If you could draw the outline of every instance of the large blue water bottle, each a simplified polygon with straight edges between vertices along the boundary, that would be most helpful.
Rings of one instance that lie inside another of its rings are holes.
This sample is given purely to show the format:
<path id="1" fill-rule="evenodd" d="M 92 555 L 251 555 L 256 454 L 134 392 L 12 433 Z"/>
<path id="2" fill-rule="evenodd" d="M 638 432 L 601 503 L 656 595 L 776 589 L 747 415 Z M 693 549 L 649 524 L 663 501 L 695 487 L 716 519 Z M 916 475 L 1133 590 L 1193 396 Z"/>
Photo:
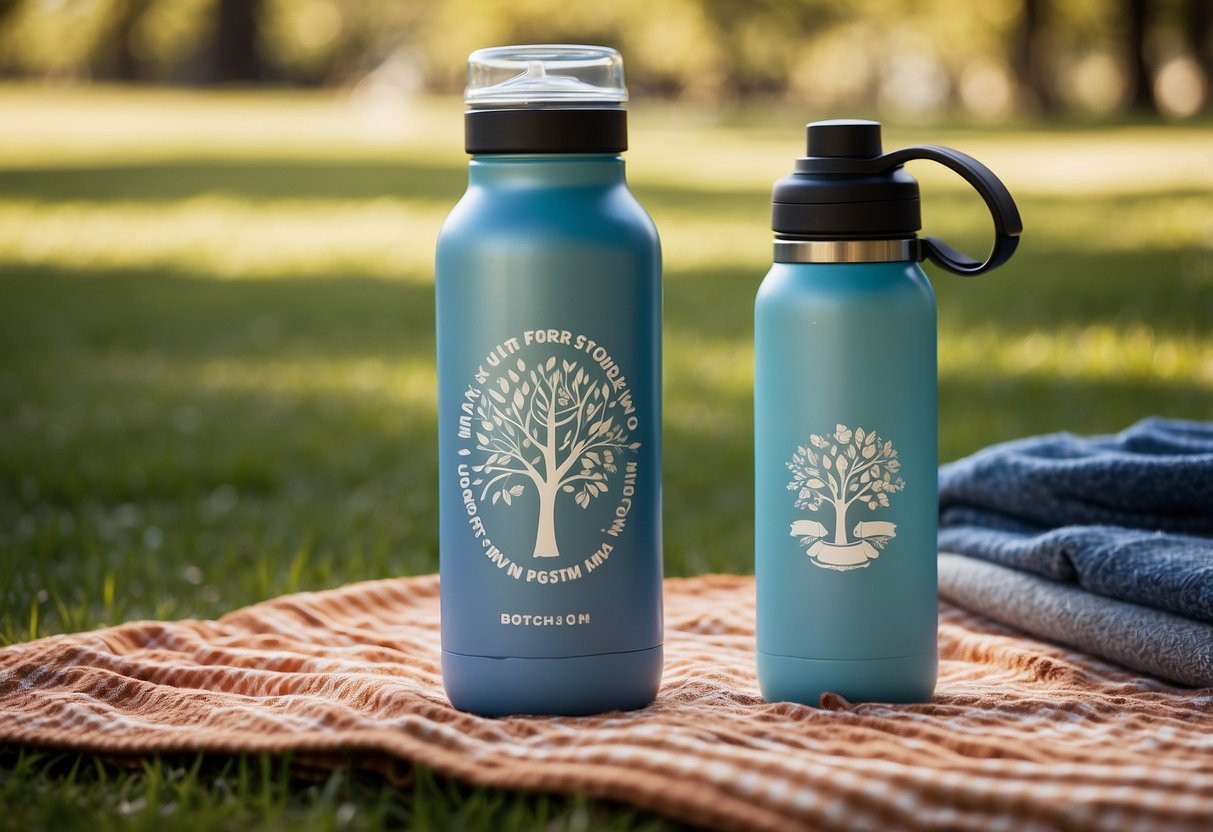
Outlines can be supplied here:
<path id="1" fill-rule="evenodd" d="M 931 145 L 882 153 L 879 123 L 863 121 L 826 121 L 808 125 L 808 156 L 797 160 L 794 173 L 776 183 L 773 194 L 774 265 L 758 291 L 755 315 L 755 438 L 757 630 L 757 669 L 764 698 L 815 704 L 829 690 L 854 701 L 916 702 L 930 699 L 937 675 L 936 527 L 937 523 L 937 392 L 936 309 L 932 289 L 917 262 L 928 258 L 946 270 L 976 276 L 1006 262 L 1016 247 L 1022 224 L 1010 193 L 988 169 L 964 153 Z M 936 239 L 915 236 L 921 226 L 918 184 L 901 166 L 912 159 L 931 159 L 956 171 L 979 191 L 993 215 L 997 242 L 985 262 L 973 261 Z"/>
<path id="2" fill-rule="evenodd" d="M 448 217 L 438 242 L 436 272 L 437 313 L 442 671 L 448 697 L 458 709 L 484 714 L 580 714 L 641 707 L 654 699 L 662 670 L 661 561 L 661 291 L 659 242 L 653 223 L 627 187 L 621 151 L 626 150 L 626 91 L 618 51 L 586 46 L 513 46 L 476 51 L 469 59 L 465 147 L 472 156 L 467 191 Z"/>

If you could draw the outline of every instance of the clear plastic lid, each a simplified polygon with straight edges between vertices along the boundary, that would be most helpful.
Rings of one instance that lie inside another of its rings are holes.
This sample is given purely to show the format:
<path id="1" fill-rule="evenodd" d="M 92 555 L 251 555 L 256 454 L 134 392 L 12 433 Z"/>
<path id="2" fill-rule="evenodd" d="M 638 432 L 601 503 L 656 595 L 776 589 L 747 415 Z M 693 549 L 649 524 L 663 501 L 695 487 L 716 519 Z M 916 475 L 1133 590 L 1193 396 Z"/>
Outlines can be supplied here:
<path id="1" fill-rule="evenodd" d="M 620 105 L 629 98 L 624 82 L 622 58 L 618 51 L 609 47 L 576 45 L 518 45 L 481 49 L 470 54 L 468 65 L 468 80 L 464 99 L 466 104 L 481 107 L 547 107 L 565 105 Z"/>

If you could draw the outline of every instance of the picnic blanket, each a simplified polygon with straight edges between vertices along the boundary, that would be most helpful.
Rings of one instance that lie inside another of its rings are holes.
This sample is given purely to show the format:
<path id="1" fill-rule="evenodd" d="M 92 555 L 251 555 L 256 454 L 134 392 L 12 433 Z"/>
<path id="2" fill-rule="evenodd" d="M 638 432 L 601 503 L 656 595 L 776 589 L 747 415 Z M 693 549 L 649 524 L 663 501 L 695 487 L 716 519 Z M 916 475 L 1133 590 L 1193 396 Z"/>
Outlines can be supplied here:
<path id="1" fill-rule="evenodd" d="M 941 609 L 939 686 L 932 702 L 919 705 L 853 704 L 827 693 L 817 708 L 761 701 L 754 673 L 754 579 L 736 575 L 667 580 L 665 678 L 656 703 L 640 711 L 575 718 L 482 718 L 453 711 L 442 692 L 439 669 L 438 578 L 428 576 L 361 583 L 330 591 L 286 596 L 230 613 L 217 621 L 136 622 L 83 634 L 50 637 L 0 650 L 0 740 L 124 755 L 188 751 L 233 752 L 287 751 L 313 764 L 354 762 L 391 773 L 411 760 L 473 783 L 516 789 L 574 792 L 627 802 L 691 824 L 727 830 L 1076 829 L 1208 830 L 1213 813 L 1213 689 L 1183 690 L 1026 637 L 946 603 Z"/>

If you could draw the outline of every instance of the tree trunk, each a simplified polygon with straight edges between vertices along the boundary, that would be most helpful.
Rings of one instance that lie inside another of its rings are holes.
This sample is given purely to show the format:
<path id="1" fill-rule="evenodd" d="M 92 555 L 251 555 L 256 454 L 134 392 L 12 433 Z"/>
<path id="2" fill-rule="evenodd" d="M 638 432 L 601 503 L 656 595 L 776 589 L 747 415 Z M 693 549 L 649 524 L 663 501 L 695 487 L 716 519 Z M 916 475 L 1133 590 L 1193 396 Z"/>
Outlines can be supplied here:
<path id="1" fill-rule="evenodd" d="M 135 31 L 140 20 L 150 5 L 150 0 L 128 0 L 116 6 L 117 21 L 112 38 L 112 53 L 108 65 L 100 76 L 123 82 L 134 82 L 143 80 L 144 63 L 135 53 L 133 46 Z"/>
<path id="2" fill-rule="evenodd" d="M 264 79 L 264 68 L 259 48 L 259 29 L 262 5 L 260 0 L 219 0 L 213 45 L 214 65 L 214 79 L 219 82 L 257 82 Z"/>
<path id="3" fill-rule="evenodd" d="M 544 485 L 538 488 L 539 504 L 538 526 L 533 557 L 538 558 L 558 557 L 560 553 L 558 549 L 555 532 L 555 508 L 558 488 Z"/>
<path id="4" fill-rule="evenodd" d="M 1049 57 L 1045 49 L 1047 22 L 1044 0 L 1023 0 L 1021 15 L 1012 46 L 1011 63 L 1022 95 L 1027 99 L 1029 106 L 1045 114 L 1056 111 L 1057 100 L 1053 86 L 1053 80 L 1049 65 Z"/>
<path id="5" fill-rule="evenodd" d="M 1193 56 L 1200 67 L 1206 84 L 1206 106 L 1213 102 L 1213 68 L 1213 4 L 1208 0 L 1188 0 L 1184 28 Z"/>
<path id="6" fill-rule="evenodd" d="M 1153 84 L 1147 58 L 1147 42 L 1149 26 L 1149 0 L 1126 0 L 1124 9 L 1126 20 L 1126 55 L 1131 84 L 1130 106 L 1135 110 L 1157 113 L 1158 109 L 1154 96 Z"/>
<path id="7" fill-rule="evenodd" d="M 846 515 L 848 506 L 846 500 L 835 500 L 834 505 L 836 516 L 836 527 L 834 537 L 834 544 L 839 545 L 845 545 L 850 542 L 846 532 Z"/>

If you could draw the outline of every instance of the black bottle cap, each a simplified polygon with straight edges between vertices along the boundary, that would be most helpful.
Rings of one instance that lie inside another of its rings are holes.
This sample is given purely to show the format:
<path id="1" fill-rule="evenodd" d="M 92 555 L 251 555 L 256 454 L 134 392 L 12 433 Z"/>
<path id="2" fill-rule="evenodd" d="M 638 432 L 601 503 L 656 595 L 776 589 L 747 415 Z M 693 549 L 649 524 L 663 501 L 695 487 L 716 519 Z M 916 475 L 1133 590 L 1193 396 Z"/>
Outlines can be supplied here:
<path id="1" fill-rule="evenodd" d="M 774 186 L 772 224 L 776 234 L 809 239 L 892 239 L 913 237 L 921 227 L 918 182 L 900 167 L 866 174 L 847 172 L 819 172 L 814 163 L 820 160 L 868 160 L 881 158 L 880 123 L 871 121 L 835 120 L 808 124 L 808 155 L 797 161 L 794 173 L 778 181 Z"/>
<path id="2" fill-rule="evenodd" d="M 793 173 L 775 183 L 772 200 L 772 228 L 780 239 L 797 240 L 913 239 L 921 226 L 918 182 L 901 167 L 910 160 L 923 159 L 939 162 L 959 174 L 980 193 L 991 213 L 995 228 L 995 245 L 985 261 L 970 259 L 936 238 L 924 238 L 919 245 L 920 259 L 929 259 L 952 272 L 969 275 L 980 274 L 1006 262 L 1015 250 L 1023 227 L 1016 205 L 1004 185 L 988 168 L 966 154 L 947 148 L 929 145 L 906 148 L 882 154 L 879 122 L 858 120 L 831 120 L 808 124 L 808 154 L 796 161 Z"/>
<path id="3" fill-rule="evenodd" d="M 465 150 L 471 154 L 580 153 L 619 153 L 627 150 L 627 128 L 626 111 L 619 107 L 588 108 L 584 107 L 561 108 L 516 108 L 471 110 L 465 113 Z"/>
<path id="4" fill-rule="evenodd" d="M 880 125 L 878 122 L 862 120 L 828 120 L 807 124 L 808 144 L 808 157 L 819 157 L 870 158 L 880 156 L 882 151 Z"/>

